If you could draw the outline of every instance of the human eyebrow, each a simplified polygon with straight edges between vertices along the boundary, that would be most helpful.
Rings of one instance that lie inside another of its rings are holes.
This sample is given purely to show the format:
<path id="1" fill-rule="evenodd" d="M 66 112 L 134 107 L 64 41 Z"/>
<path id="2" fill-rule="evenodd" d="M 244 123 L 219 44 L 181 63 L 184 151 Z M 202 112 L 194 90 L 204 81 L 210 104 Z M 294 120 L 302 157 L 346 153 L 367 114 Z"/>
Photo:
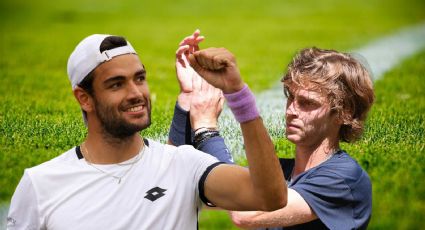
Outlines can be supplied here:
<path id="1" fill-rule="evenodd" d="M 142 69 L 140 70 L 139 70 L 134 74 L 137 75 L 146 75 L 146 70 Z"/>
<path id="2" fill-rule="evenodd" d="M 123 76 L 115 76 L 113 77 L 112 77 L 108 79 L 103 82 L 103 85 L 107 87 L 117 82 L 124 81 L 125 81 L 125 77 Z"/>
<path id="3" fill-rule="evenodd" d="M 314 104 L 320 104 L 320 101 L 318 100 L 313 98 L 300 95 L 297 98 L 297 100 L 303 103 Z"/>
<path id="4" fill-rule="evenodd" d="M 138 71 L 133 75 L 136 77 L 142 77 L 143 79 L 143 81 L 146 77 L 146 71 L 143 69 Z"/>

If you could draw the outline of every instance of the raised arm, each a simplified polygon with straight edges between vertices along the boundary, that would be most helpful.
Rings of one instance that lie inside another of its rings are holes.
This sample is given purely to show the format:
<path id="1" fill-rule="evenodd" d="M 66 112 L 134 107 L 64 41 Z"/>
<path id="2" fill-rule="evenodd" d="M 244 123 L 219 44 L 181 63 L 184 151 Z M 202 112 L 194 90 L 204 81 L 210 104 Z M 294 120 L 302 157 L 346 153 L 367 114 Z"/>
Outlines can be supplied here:
<path id="1" fill-rule="evenodd" d="M 195 52 L 189 56 L 189 61 L 191 65 L 207 82 L 223 91 L 230 107 L 236 118 L 240 122 L 249 166 L 249 172 L 239 167 L 226 165 L 217 167 L 211 172 L 206 181 L 205 186 L 205 195 L 212 203 L 220 207 L 231 210 L 275 210 L 284 207 L 287 202 L 287 188 L 279 162 L 274 150 L 274 146 L 260 117 L 256 108 L 254 96 L 246 85 L 242 80 L 233 54 L 223 48 L 210 48 Z"/>
<path id="2" fill-rule="evenodd" d="M 219 134 L 218 125 L 218 118 L 222 110 L 224 99 L 220 90 L 210 85 L 198 75 L 188 63 L 187 58 L 189 54 L 199 50 L 199 43 L 205 39 L 200 34 L 198 29 L 192 35 L 185 38 L 181 41 L 176 52 L 176 73 L 180 88 L 180 93 L 175 108 L 169 135 L 169 143 L 177 146 L 185 144 L 189 144 L 193 145 L 198 149 L 209 154 L 226 163 L 233 163 L 232 157 L 223 139 Z M 196 87 L 196 93 L 193 91 Z M 205 131 L 212 131 L 210 133 Z"/>

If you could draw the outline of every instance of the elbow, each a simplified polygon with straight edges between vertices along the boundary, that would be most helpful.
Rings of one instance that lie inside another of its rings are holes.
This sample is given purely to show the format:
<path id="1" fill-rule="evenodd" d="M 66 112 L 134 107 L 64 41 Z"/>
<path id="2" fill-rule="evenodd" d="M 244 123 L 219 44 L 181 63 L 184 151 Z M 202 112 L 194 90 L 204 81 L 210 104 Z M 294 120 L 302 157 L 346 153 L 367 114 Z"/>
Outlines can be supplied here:
<path id="1" fill-rule="evenodd" d="M 267 197 L 264 201 L 264 211 L 273 211 L 284 208 L 287 206 L 288 200 L 288 189 L 286 185 L 284 186 L 279 187 L 278 191 L 275 196 L 267 196 Z"/>
<path id="2" fill-rule="evenodd" d="M 286 207 L 287 203 L 287 197 L 286 193 L 281 193 L 283 194 L 276 199 L 269 200 L 265 200 L 263 203 L 262 211 L 268 211 L 268 212 L 277 210 Z"/>
<path id="3" fill-rule="evenodd" d="M 238 212 L 231 212 L 231 218 L 232 222 L 236 227 L 245 229 L 247 228 L 251 228 L 252 226 L 253 221 L 251 217 L 249 216 L 242 215 Z"/>
<path id="4" fill-rule="evenodd" d="M 236 217 L 236 218 L 232 216 L 232 221 L 235 226 L 239 228 L 245 228 L 247 227 L 246 224 L 243 219 L 239 218 Z"/>

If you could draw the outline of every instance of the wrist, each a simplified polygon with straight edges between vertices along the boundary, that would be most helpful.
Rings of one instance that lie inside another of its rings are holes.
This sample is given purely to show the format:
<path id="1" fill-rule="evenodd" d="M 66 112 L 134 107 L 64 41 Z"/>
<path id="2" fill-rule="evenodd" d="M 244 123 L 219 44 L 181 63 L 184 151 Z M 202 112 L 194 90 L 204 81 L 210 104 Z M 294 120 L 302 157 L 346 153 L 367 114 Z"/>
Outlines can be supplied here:
<path id="1" fill-rule="evenodd" d="M 177 102 L 178 104 L 183 110 L 188 111 L 190 110 L 191 97 L 191 93 L 188 93 L 182 92 L 178 95 Z"/>
<path id="2" fill-rule="evenodd" d="M 227 104 L 231 110 L 235 117 L 238 122 L 242 123 L 253 120 L 260 117 L 259 112 L 256 105 L 255 98 L 249 87 L 245 84 L 242 89 L 234 93 L 224 94 L 224 96 L 227 100 Z"/>
<path id="3" fill-rule="evenodd" d="M 195 132 L 193 143 L 194 147 L 198 150 L 201 145 L 209 140 L 214 137 L 220 136 L 219 131 L 215 129 L 203 128 L 201 128 Z"/>
<path id="4" fill-rule="evenodd" d="M 204 128 L 218 129 L 217 128 L 217 121 L 210 121 L 196 122 L 198 123 L 193 122 L 194 117 L 191 117 L 192 127 L 192 129 L 196 131 L 197 130 Z"/>
<path id="5" fill-rule="evenodd" d="M 210 126 L 206 127 L 201 127 L 194 129 L 194 135 L 196 135 L 203 132 L 208 131 L 218 131 L 218 128 L 215 126 Z"/>
<path id="6" fill-rule="evenodd" d="M 223 90 L 223 93 L 226 94 L 231 94 L 241 91 L 246 85 L 245 83 L 241 81 L 242 82 L 230 84 L 233 86 L 228 88 L 230 89 Z"/>

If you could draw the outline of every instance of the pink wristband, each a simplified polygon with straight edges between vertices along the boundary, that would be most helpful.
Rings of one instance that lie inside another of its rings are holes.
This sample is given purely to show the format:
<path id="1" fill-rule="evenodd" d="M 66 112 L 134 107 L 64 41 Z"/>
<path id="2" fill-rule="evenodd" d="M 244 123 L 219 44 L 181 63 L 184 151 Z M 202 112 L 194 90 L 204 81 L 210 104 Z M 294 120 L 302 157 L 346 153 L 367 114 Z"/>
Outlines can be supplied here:
<path id="1" fill-rule="evenodd" d="M 240 123 L 246 122 L 254 119 L 260 116 L 255 102 L 255 98 L 253 94 L 250 90 L 246 83 L 241 90 L 237 92 L 228 94 L 223 94 L 227 101 L 227 104 L 232 111 L 237 121 Z"/>

